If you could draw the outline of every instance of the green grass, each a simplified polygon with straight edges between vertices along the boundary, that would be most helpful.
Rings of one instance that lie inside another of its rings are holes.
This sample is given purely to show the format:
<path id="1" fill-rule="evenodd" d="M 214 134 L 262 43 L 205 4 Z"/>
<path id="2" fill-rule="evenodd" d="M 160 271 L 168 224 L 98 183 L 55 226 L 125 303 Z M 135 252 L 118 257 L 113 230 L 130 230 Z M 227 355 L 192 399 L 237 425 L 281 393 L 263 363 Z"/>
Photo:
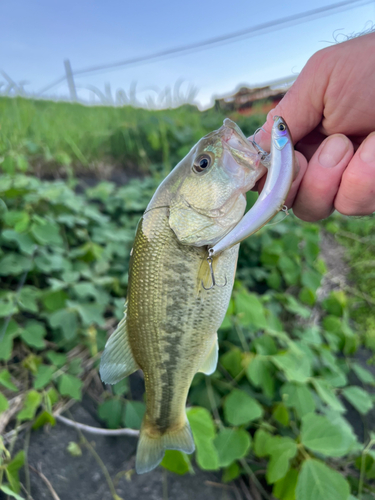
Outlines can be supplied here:
<path id="1" fill-rule="evenodd" d="M 152 173 L 155 168 L 161 168 L 165 175 L 190 149 L 202 136 L 221 126 L 224 115 L 212 109 L 202 113 L 195 106 L 185 105 L 177 109 L 152 111 L 128 106 L 115 108 L 102 106 L 92 107 L 61 102 L 39 101 L 20 98 L 0 98 L 0 114 L 1 118 L 0 139 L 0 152 L 2 169 L 6 172 L 33 170 L 42 165 L 45 172 L 52 173 L 62 167 L 66 167 L 68 174 L 72 170 L 81 171 L 86 168 L 94 168 L 101 162 L 140 169 L 145 173 Z M 240 114 L 232 116 L 243 128 L 245 133 L 251 133 L 263 123 L 264 115 L 244 119 Z"/>

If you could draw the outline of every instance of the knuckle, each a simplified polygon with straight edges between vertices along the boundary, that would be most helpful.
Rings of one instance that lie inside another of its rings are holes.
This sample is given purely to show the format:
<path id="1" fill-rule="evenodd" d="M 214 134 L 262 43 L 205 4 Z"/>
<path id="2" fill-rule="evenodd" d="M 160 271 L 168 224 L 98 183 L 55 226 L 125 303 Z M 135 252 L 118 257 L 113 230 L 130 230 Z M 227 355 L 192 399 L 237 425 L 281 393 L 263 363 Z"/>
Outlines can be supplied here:
<path id="1" fill-rule="evenodd" d="M 357 215 L 369 215 L 375 211 L 375 175 L 372 179 L 365 175 L 361 175 L 361 171 L 357 171 L 348 168 L 345 172 L 342 179 L 342 183 L 335 201 L 335 209 L 342 214 L 350 216 Z"/>

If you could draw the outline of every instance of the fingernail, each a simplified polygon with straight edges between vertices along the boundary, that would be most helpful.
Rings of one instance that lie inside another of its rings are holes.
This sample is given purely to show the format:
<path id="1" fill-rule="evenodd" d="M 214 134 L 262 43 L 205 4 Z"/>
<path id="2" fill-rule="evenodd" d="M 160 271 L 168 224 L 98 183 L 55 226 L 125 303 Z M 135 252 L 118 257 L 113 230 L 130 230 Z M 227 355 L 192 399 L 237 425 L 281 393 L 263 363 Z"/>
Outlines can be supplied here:
<path id="1" fill-rule="evenodd" d="M 361 160 L 367 163 L 372 164 L 370 163 L 375 163 L 375 134 L 372 134 L 364 141 L 360 151 L 360 156 Z"/>
<path id="2" fill-rule="evenodd" d="M 349 146 L 348 141 L 343 138 L 339 136 L 334 136 L 326 139 L 324 146 L 319 155 L 318 160 L 321 165 L 326 168 L 332 168 L 339 164 L 342 159 L 347 151 Z"/>

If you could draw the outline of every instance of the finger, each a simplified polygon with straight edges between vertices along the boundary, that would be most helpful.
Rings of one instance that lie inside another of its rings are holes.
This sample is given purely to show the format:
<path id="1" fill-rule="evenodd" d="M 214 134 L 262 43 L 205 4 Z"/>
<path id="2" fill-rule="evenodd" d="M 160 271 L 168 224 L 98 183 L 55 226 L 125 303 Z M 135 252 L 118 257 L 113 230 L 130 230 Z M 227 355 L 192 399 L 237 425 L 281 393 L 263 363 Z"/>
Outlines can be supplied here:
<path id="1" fill-rule="evenodd" d="M 330 64 L 325 58 L 322 52 L 316 52 L 309 60 L 301 72 L 292 86 L 277 106 L 268 113 L 266 122 L 263 126 L 266 132 L 270 133 L 274 122 L 273 119 L 275 115 L 282 116 L 286 122 L 291 132 L 294 144 L 317 127 L 321 123 L 324 106 L 324 94 L 327 87 L 330 73 L 331 73 Z M 315 78 L 317 74 L 320 78 Z"/>
<path id="2" fill-rule="evenodd" d="M 293 211 L 297 217 L 303 220 L 312 222 L 328 217 L 334 209 L 335 198 L 339 188 L 342 176 L 353 155 L 353 147 L 351 141 L 345 136 L 341 134 L 337 134 L 328 137 L 323 142 L 312 157 L 308 165 L 307 169 L 300 186 L 293 207 Z"/>
<path id="3" fill-rule="evenodd" d="M 345 215 L 367 215 L 372 214 L 375 210 L 375 131 L 366 138 L 353 157 L 348 166 L 343 174 L 341 184 L 334 205 L 337 211 Z"/>

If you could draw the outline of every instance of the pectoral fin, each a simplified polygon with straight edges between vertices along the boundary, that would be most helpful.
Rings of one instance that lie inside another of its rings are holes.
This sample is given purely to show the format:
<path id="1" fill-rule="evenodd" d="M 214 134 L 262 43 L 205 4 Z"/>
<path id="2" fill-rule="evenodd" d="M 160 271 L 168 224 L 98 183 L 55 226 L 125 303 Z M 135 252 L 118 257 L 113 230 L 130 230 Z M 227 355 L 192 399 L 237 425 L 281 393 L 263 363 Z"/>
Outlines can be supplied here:
<path id="1" fill-rule="evenodd" d="M 217 336 L 214 342 L 213 343 L 212 347 L 202 365 L 199 371 L 207 375 L 209 375 L 215 372 L 217 366 L 218 358 L 218 349 L 219 351 Z"/>
<path id="2" fill-rule="evenodd" d="M 100 375 L 103 382 L 109 384 L 114 384 L 139 369 L 139 368 L 133 356 L 128 339 L 126 324 L 126 314 L 127 308 L 125 304 L 124 317 L 119 324 L 115 331 L 108 340 L 106 344 L 105 349 L 101 358 L 100 369 Z"/>

